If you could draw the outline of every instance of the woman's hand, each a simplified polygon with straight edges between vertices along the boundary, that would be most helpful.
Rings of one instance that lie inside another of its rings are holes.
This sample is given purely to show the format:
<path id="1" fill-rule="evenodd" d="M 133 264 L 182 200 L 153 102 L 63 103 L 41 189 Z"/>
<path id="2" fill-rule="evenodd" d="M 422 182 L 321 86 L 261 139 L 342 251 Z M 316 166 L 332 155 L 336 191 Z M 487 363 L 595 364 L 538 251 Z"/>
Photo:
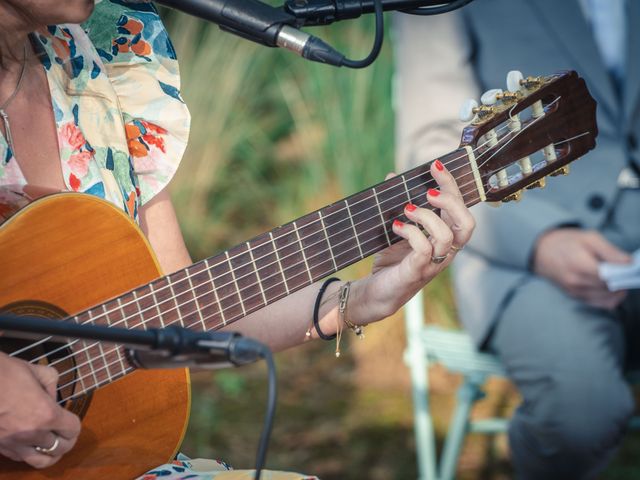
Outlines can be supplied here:
<path id="1" fill-rule="evenodd" d="M 78 417 L 58 405 L 56 401 L 56 392 L 58 375 L 55 369 L 39 365 L 34 365 L 0 353 L 0 386 L 3 392 L 0 396 L 0 454 L 16 461 L 23 461 L 36 468 L 44 468 L 57 462 L 61 456 L 72 448 L 80 431 L 80 422 Z M 43 449 L 52 451 L 43 453 Z"/>
<path id="2" fill-rule="evenodd" d="M 429 204 L 442 210 L 440 216 L 428 209 L 417 207 L 411 204 L 406 205 L 404 211 L 408 219 L 421 226 L 395 221 L 393 225 L 393 232 L 404 239 L 382 251 L 375 257 L 372 274 L 361 281 L 357 302 L 362 305 L 362 309 L 350 303 L 350 310 L 353 316 L 352 321 L 365 324 L 384 318 L 394 313 L 427 283 L 449 265 L 457 252 L 468 242 L 475 227 L 475 221 L 466 207 L 454 179 L 441 162 L 436 160 L 431 166 L 431 174 L 441 188 L 429 190 L 427 196 Z M 438 264 L 439 258 L 446 257 Z"/>

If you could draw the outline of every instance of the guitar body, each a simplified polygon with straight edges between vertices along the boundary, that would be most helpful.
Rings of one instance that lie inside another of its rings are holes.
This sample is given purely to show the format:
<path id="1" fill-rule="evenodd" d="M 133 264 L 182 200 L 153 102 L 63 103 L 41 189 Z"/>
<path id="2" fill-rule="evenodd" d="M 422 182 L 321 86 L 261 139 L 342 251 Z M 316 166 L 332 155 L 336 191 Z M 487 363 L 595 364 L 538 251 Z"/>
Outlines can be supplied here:
<path id="1" fill-rule="evenodd" d="M 161 272 L 150 246 L 141 232 L 127 216 L 109 203 L 90 195 L 67 193 L 44 197 L 31 203 L 0 226 L 0 310 L 23 314 L 60 317 L 76 313 L 159 277 Z M 190 395 L 188 371 L 179 370 L 136 371 L 67 406 L 82 415 L 82 432 L 74 449 L 51 468 L 39 470 L 0 457 L 0 480 L 80 479 L 132 479 L 157 465 L 165 463 L 174 456 L 182 440 L 188 419 Z M 12 207 L 2 204 L 0 215 Z"/>

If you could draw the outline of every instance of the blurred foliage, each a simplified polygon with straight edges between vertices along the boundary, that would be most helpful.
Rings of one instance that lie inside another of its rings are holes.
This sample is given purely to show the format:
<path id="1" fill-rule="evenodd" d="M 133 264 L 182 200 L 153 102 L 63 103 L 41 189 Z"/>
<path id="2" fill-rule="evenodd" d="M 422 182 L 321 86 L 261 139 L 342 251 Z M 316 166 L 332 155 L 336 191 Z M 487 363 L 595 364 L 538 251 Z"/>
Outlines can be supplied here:
<path id="1" fill-rule="evenodd" d="M 392 62 L 389 42 L 373 66 L 359 71 L 329 67 L 304 61 L 291 53 L 252 44 L 184 15 L 163 11 L 181 62 L 182 92 L 193 116 L 189 147 L 176 178 L 172 183 L 172 193 L 185 238 L 194 259 L 202 258 L 380 181 L 393 167 L 393 115 L 391 103 Z M 318 342 L 278 355 L 279 405 L 267 463 L 273 469 L 298 470 L 328 479 L 380 480 L 417 478 L 409 377 L 401 358 L 405 342 L 401 313 L 391 319 L 367 328 L 367 340 L 361 343 L 346 337 L 345 354 L 336 362 L 331 342 Z M 187 455 L 222 458 L 239 468 L 252 467 L 266 404 L 265 366 L 256 365 L 242 369 L 195 374 L 192 416 L 184 447 Z M 511 478 L 505 435 L 496 437 L 470 436 L 461 455 L 458 479 Z M 365 57 L 372 44 L 371 18 L 314 30 L 320 36 L 353 58 Z M 460 379 L 436 367 L 431 374 L 431 401 L 439 441 L 444 437 Z M 427 287 L 426 302 L 427 321 L 457 328 L 456 313 L 448 276 L 442 275 Z M 494 381 L 487 386 L 488 396 L 473 410 L 476 417 L 509 413 L 518 401 L 513 387 L 504 381 Z M 607 478 L 628 478 L 633 460 L 617 463 Z M 367 260 L 342 273 L 345 278 L 366 274 L 369 264 Z M 632 458 L 639 450 L 630 439 L 625 445 L 623 458 Z"/>
<path id="2" fill-rule="evenodd" d="M 219 248 L 229 246 L 341 197 L 346 192 L 352 193 L 382 180 L 393 164 L 393 119 L 389 97 L 391 77 L 390 48 L 385 49 L 380 60 L 371 68 L 359 71 L 334 68 L 305 61 L 286 51 L 258 46 L 208 26 L 196 19 L 174 14 L 167 19 L 181 62 L 182 88 L 185 99 L 191 110 L 193 126 L 188 150 L 172 190 L 186 239 L 194 257 L 200 258 Z M 318 31 L 320 35 L 330 36 L 332 43 L 355 56 L 364 56 L 372 41 L 364 22 L 346 28 L 342 25 Z"/>

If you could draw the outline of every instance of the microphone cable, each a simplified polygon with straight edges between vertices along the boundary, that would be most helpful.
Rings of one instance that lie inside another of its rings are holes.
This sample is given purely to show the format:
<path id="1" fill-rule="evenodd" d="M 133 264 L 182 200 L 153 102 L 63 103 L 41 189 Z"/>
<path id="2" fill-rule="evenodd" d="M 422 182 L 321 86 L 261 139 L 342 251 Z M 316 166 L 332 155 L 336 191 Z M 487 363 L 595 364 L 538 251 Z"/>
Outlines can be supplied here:
<path id="1" fill-rule="evenodd" d="M 269 348 L 264 347 L 260 355 L 266 362 L 268 370 L 268 393 L 267 404 L 264 422 L 259 442 L 256 459 L 255 474 L 254 479 L 259 480 L 263 468 L 265 464 L 267 450 L 272 430 L 277 400 L 277 390 L 276 371 L 275 364 L 272 353 Z"/>
<path id="2" fill-rule="evenodd" d="M 374 43 L 371 51 L 368 56 L 361 60 L 353 60 L 345 58 L 342 60 L 342 64 L 347 67 L 355 69 L 359 69 L 364 68 L 372 64 L 378 57 L 383 46 L 384 32 L 384 17 L 383 13 L 382 0 L 374 0 L 375 24 L 375 34 Z"/>
<path id="3" fill-rule="evenodd" d="M 431 6 L 419 7 L 419 8 L 407 10 L 401 10 L 402 13 L 414 15 L 425 16 L 436 15 L 450 12 L 463 7 L 474 0 L 451 0 L 447 2 L 443 2 L 438 0 Z"/>

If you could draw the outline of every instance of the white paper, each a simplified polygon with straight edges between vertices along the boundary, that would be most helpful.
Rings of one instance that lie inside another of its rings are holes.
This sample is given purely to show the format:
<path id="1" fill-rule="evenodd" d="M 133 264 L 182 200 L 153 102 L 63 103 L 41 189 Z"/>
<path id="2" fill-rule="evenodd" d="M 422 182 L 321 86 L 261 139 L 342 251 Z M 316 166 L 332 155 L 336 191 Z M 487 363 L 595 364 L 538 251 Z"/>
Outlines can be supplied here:
<path id="1" fill-rule="evenodd" d="M 640 248 L 632 254 L 632 262 L 628 264 L 622 264 L 608 263 L 604 262 L 599 265 L 599 275 L 602 280 L 605 281 L 610 291 L 626 290 L 631 289 L 636 289 L 640 288 Z"/>

